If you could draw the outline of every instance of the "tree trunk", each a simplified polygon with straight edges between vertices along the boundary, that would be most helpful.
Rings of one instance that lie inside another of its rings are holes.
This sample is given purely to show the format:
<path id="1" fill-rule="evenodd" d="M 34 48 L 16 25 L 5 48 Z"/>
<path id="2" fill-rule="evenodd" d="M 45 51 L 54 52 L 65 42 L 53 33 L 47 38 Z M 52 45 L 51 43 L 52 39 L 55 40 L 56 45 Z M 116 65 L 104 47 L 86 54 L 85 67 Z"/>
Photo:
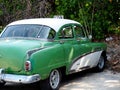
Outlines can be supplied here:
<path id="1" fill-rule="evenodd" d="M 31 7 L 32 5 L 30 0 L 26 0 L 26 7 L 25 14 L 25 18 L 30 18 L 31 16 Z"/>

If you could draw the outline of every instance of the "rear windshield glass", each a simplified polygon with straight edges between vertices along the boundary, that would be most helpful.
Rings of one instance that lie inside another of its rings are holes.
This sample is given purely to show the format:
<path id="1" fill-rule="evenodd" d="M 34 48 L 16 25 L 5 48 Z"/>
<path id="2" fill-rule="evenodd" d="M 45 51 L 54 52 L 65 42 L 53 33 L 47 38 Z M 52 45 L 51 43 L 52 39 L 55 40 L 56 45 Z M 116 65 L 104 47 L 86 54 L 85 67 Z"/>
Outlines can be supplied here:
<path id="1" fill-rule="evenodd" d="M 55 36 L 55 31 L 51 28 L 47 26 L 41 25 L 15 25 L 11 26 L 8 26 L 4 31 L 1 36 L 1 38 L 8 38 L 13 37 L 11 38 L 16 37 L 23 37 L 26 38 L 24 37 L 28 38 L 26 37 L 34 38 L 49 39 L 53 39 Z M 52 31 L 52 35 L 50 35 L 51 33 Z"/>

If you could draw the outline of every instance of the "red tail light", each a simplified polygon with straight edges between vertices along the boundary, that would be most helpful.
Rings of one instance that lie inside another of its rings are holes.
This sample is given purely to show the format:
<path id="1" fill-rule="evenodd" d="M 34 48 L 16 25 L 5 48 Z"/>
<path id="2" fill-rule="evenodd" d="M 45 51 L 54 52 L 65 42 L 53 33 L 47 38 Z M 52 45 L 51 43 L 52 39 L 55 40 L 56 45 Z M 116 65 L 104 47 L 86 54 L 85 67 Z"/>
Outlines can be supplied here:
<path id="1" fill-rule="evenodd" d="M 30 71 L 31 69 L 31 62 L 30 61 L 26 61 L 25 64 L 25 69 L 26 71 Z"/>

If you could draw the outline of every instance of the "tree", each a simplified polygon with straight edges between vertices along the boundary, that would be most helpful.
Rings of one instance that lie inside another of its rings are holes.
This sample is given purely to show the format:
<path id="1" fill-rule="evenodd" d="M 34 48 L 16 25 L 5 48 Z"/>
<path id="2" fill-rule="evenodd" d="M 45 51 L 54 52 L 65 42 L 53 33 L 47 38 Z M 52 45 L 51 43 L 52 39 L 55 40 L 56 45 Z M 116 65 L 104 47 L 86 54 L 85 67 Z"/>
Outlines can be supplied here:
<path id="1" fill-rule="evenodd" d="M 0 0 L 0 11 L 3 13 L 1 14 L 0 15 L 1 18 L 0 19 L 1 24 L 2 22 L 2 26 L 4 26 L 9 23 L 22 17 L 20 16 L 22 12 L 22 9 L 23 11 L 25 6 L 24 2 L 21 1 L 23 0 L 13 0 L 15 1 L 11 0 Z"/>
<path id="2" fill-rule="evenodd" d="M 49 15 L 54 9 L 55 4 L 54 2 L 56 1 L 52 0 L 0 0 L 0 23 L 3 27 L 4 26 L 9 23 L 16 20 L 30 18 L 40 18 L 49 16 Z"/>
<path id="3" fill-rule="evenodd" d="M 112 1 L 114 0 L 63 0 L 65 1 L 61 0 L 56 0 L 56 13 L 54 14 L 60 14 L 64 15 L 65 18 L 73 19 L 79 21 L 77 22 L 81 22 L 84 28 L 84 29 L 88 31 L 88 34 L 93 34 L 93 38 L 97 39 L 101 39 L 106 37 L 107 36 L 105 35 L 110 33 L 109 28 L 111 25 L 112 24 L 117 24 L 115 25 L 119 24 L 117 23 L 119 19 L 120 15 L 119 13 L 120 9 L 120 1 L 116 0 Z"/>
<path id="4" fill-rule="evenodd" d="M 120 1 L 118 0 L 0 0 L 0 25 L 4 26 L 9 23 L 16 20 L 28 18 L 38 18 L 51 17 L 54 15 L 64 15 L 64 17 L 68 19 L 72 19 L 77 21 L 81 23 L 86 31 L 88 31 L 88 34 L 93 34 L 93 38 L 97 39 L 101 39 L 106 37 L 106 35 L 111 33 L 115 32 L 112 27 L 118 27 L 120 15 Z"/>

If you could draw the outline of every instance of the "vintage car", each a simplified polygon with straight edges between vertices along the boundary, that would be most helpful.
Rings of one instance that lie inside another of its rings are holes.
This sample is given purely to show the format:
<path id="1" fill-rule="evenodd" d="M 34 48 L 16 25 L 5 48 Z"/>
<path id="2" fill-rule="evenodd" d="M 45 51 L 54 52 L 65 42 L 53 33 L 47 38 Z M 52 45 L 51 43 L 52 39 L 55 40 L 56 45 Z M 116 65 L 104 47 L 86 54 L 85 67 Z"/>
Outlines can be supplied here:
<path id="1" fill-rule="evenodd" d="M 94 42 L 92 42 L 90 36 L 87 31 L 83 29 L 82 25 L 78 22 L 71 20 L 66 19 L 44 18 L 39 18 L 35 19 L 28 19 L 16 21 L 9 24 L 8 24 L 2 32 L 0 36 L 0 87 L 4 86 L 6 82 L 14 83 L 29 84 L 42 81 L 42 84 L 40 85 L 43 90 L 57 90 L 59 87 L 61 79 L 63 74 L 67 75 L 95 67 L 97 71 L 101 71 L 104 69 L 106 58 L 106 44 L 102 43 Z"/>

